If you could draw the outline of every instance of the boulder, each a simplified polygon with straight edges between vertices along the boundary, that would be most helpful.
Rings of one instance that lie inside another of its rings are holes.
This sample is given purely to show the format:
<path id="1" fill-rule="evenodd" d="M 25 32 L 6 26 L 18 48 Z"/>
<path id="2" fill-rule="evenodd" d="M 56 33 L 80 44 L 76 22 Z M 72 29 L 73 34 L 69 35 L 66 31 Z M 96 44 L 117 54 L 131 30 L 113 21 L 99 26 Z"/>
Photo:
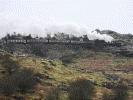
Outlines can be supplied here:
<path id="1" fill-rule="evenodd" d="M 112 89 L 113 88 L 113 84 L 112 84 L 108 82 L 102 82 L 102 86 L 108 88 L 108 89 Z"/>
<path id="2" fill-rule="evenodd" d="M 94 85 L 97 85 L 97 81 L 93 80 L 94 81 L 91 80 L 87 80 Z"/>
<path id="3" fill-rule="evenodd" d="M 44 76 L 48 79 L 53 79 L 53 78 L 49 76 Z"/>
<path id="4" fill-rule="evenodd" d="M 91 71 L 87 71 L 88 74 L 93 72 Z"/>
<path id="5" fill-rule="evenodd" d="M 36 77 L 39 77 L 41 79 L 45 78 L 44 77 L 41 73 L 37 73 L 33 75 Z"/>
<path id="6" fill-rule="evenodd" d="M 1 71 L 2 74 L 5 74 L 7 72 L 5 71 Z"/>
<path id="7" fill-rule="evenodd" d="M 39 77 L 35 77 L 34 79 L 37 83 L 41 83 L 41 81 Z"/>
<path id="8" fill-rule="evenodd" d="M 45 84 L 47 84 L 48 86 L 52 86 L 54 85 L 50 82 L 46 82 Z"/>
<path id="9" fill-rule="evenodd" d="M 68 91 L 68 87 L 67 86 L 63 84 L 59 84 L 58 87 L 60 89 L 64 91 Z"/>
<path id="10" fill-rule="evenodd" d="M 25 96 L 17 95 L 13 95 L 13 98 L 16 100 L 21 100 L 25 98 Z"/>

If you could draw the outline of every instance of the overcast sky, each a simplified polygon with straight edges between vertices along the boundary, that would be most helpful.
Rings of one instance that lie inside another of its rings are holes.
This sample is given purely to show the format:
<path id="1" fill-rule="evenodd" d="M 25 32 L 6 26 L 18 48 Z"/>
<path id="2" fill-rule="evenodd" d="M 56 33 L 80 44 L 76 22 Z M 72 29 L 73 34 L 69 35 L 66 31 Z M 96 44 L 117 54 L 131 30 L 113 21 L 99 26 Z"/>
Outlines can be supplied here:
<path id="1" fill-rule="evenodd" d="M 18 32 L 27 34 L 28 32 L 36 34 L 44 34 L 44 31 L 46 27 L 48 27 L 53 24 L 59 26 L 57 27 L 64 25 L 69 25 L 70 26 L 71 24 L 76 27 L 83 27 L 87 28 L 90 32 L 95 29 L 97 28 L 101 30 L 111 30 L 124 34 L 130 33 L 133 34 L 133 0 L 0 0 L 0 35 L 2 36 L 8 32 L 18 31 L 16 32 Z"/>

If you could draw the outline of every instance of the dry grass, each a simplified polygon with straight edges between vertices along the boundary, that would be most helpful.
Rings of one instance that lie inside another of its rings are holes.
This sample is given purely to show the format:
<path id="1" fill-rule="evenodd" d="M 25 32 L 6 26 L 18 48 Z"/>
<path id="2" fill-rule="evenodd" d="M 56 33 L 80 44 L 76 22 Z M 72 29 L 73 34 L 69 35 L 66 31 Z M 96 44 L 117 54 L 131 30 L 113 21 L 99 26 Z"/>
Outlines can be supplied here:
<path id="1" fill-rule="evenodd" d="M 102 87 L 101 84 L 104 81 L 108 81 L 110 80 L 106 79 L 102 73 L 98 73 L 100 69 L 100 71 L 105 70 L 106 72 L 107 66 L 112 64 L 111 68 L 115 68 L 114 66 L 118 64 L 123 64 L 122 65 L 122 66 L 126 65 L 125 69 L 126 68 L 132 68 L 133 60 L 123 60 L 126 58 L 122 58 L 118 59 L 119 58 L 113 59 L 114 56 L 110 54 L 104 53 L 96 53 L 96 54 L 92 52 L 93 53 L 88 54 L 92 56 L 85 58 L 77 59 L 73 60 L 77 63 L 73 63 L 68 66 L 76 66 L 88 69 L 89 70 L 95 70 L 95 72 L 89 74 L 87 73 L 82 73 L 70 67 L 61 65 L 61 63 L 57 61 L 51 61 L 53 62 L 57 65 L 56 66 L 52 66 L 47 60 L 43 60 L 43 61 L 36 59 L 36 64 L 35 61 L 34 62 L 33 58 L 21 59 L 19 58 L 21 61 L 22 66 L 25 67 L 29 68 L 33 68 L 35 72 L 43 73 L 46 75 L 48 75 L 54 79 L 48 80 L 50 79 L 41 79 L 42 83 L 37 85 L 35 89 L 35 93 L 29 93 L 25 94 L 27 100 L 33 100 L 33 98 L 40 98 L 39 92 L 40 94 L 42 91 L 42 94 L 45 98 L 46 94 L 45 92 L 49 90 L 53 87 L 57 87 L 57 85 L 63 83 L 61 82 L 65 82 L 67 86 L 69 85 L 68 83 L 78 78 L 85 78 L 91 80 L 97 80 L 97 82 L 98 86 L 95 86 L 97 92 L 95 97 L 92 99 L 96 100 L 99 98 L 101 98 L 103 93 L 106 91 L 106 92 L 110 92 L 110 90 Z M 130 74 L 117 73 L 112 70 L 114 69 L 110 70 L 113 71 L 110 73 L 116 74 L 121 77 L 126 79 L 133 80 L 133 75 L 132 71 Z M 50 82 L 54 85 L 52 86 L 48 86 L 44 83 L 46 82 Z M 41 63 L 44 62 L 48 65 L 47 66 L 51 68 L 52 69 L 46 69 L 44 64 Z M 61 95 L 65 98 L 67 98 L 68 93 Z M 4 70 L 2 69 L 4 68 L 0 67 L 0 71 Z M 44 73 L 44 71 L 47 71 L 47 73 Z M 131 94 L 133 94 L 133 91 L 131 91 Z M 117 62 L 117 61 L 121 61 L 118 63 Z M 122 67 L 118 67 L 118 69 L 120 68 Z M 2 75 L 0 72 L 0 76 Z M 120 63 L 123 62 L 125 62 L 124 63 Z M 68 50 L 67 52 L 69 53 Z M 13 58 L 16 59 L 18 58 Z M 123 61 L 128 61 L 126 62 Z M 86 56 L 88 56 L 87 54 Z M 2 100 L 1 98 L 0 100 Z"/>

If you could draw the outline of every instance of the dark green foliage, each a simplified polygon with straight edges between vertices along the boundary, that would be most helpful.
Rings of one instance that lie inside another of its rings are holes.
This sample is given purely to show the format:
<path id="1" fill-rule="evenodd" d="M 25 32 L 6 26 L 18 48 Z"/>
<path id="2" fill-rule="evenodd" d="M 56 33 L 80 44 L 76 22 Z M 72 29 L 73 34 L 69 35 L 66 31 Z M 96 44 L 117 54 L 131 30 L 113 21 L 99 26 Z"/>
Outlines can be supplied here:
<path id="1" fill-rule="evenodd" d="M 8 71 L 9 75 L 11 75 L 21 67 L 20 62 L 18 60 L 14 60 L 12 59 L 7 56 L 6 55 L 5 59 L 3 59 L 1 63 L 4 68 Z"/>
<path id="2" fill-rule="evenodd" d="M 9 95 L 14 93 L 17 88 L 17 86 L 13 78 L 11 77 L 2 77 L 4 78 L 0 79 L 0 91 L 7 96 L 9 96 Z"/>
<path id="3" fill-rule="evenodd" d="M 114 98 L 114 100 L 128 100 L 128 95 L 129 97 L 127 86 L 121 85 L 116 86 L 113 90 Z"/>
<path id="4" fill-rule="evenodd" d="M 91 100 L 92 98 L 95 94 L 95 88 L 94 87 L 88 80 L 84 79 L 78 79 L 77 81 L 69 83 L 71 84 L 68 85 L 70 85 L 69 89 L 68 93 L 69 91 L 69 99 L 72 100 Z"/>
<path id="5" fill-rule="evenodd" d="M 23 92 L 25 93 L 27 90 L 31 89 L 35 88 L 33 87 L 38 83 L 35 81 L 34 72 L 32 69 L 28 69 L 24 68 L 24 69 L 16 73 L 14 77 L 15 77 L 15 80 L 17 84 L 19 89 Z"/>
<path id="6" fill-rule="evenodd" d="M 61 93 L 59 89 L 53 89 L 49 91 L 48 90 L 45 100 L 60 100 L 60 93 Z"/>

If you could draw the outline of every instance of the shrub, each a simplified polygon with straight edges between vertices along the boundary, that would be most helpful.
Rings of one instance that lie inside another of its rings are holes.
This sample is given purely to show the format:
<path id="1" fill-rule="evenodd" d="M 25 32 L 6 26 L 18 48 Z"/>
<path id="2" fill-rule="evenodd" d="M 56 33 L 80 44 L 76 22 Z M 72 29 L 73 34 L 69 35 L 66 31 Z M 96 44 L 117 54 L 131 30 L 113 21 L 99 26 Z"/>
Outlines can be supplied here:
<path id="1" fill-rule="evenodd" d="M 77 54 L 73 54 L 71 55 L 65 55 L 60 58 L 61 61 L 66 64 L 71 63 L 74 58 L 76 55 Z"/>
<path id="2" fill-rule="evenodd" d="M 53 89 L 49 91 L 48 90 L 45 100 L 60 100 L 60 90 L 58 89 Z"/>
<path id="3" fill-rule="evenodd" d="M 127 86 L 121 85 L 116 86 L 113 90 L 114 98 L 114 100 L 127 100 L 129 95 L 128 92 Z"/>
<path id="4" fill-rule="evenodd" d="M 12 77 L 2 77 L 4 78 L 0 79 L 0 89 L 4 95 L 5 94 L 6 96 L 10 96 L 9 95 L 14 93 L 17 88 L 16 84 Z"/>
<path id="5" fill-rule="evenodd" d="M 15 77 L 15 80 L 20 90 L 25 93 L 26 91 L 30 89 L 34 89 L 34 86 L 38 83 L 35 81 L 34 72 L 32 69 L 28 69 L 24 68 L 24 69 L 16 73 L 14 77 Z"/>
<path id="6" fill-rule="evenodd" d="M 34 44 L 32 45 L 31 46 L 31 52 L 37 56 L 45 57 L 48 50 L 43 46 L 45 45 L 37 44 L 38 45 Z"/>
<path id="7" fill-rule="evenodd" d="M 84 79 L 78 79 L 77 81 L 73 82 L 72 82 L 68 85 L 70 85 L 69 88 L 69 92 L 68 90 L 69 94 L 69 99 L 72 100 L 91 100 L 92 98 L 95 94 L 95 90 L 93 84 L 92 86 L 92 82 L 91 84 L 88 80 Z"/>
<path id="8" fill-rule="evenodd" d="M 19 61 L 18 60 L 14 60 L 8 57 L 5 57 L 5 59 L 3 59 L 1 63 L 4 68 L 8 71 L 9 75 L 10 75 L 14 74 L 12 73 L 18 70 L 21 66 Z"/>

